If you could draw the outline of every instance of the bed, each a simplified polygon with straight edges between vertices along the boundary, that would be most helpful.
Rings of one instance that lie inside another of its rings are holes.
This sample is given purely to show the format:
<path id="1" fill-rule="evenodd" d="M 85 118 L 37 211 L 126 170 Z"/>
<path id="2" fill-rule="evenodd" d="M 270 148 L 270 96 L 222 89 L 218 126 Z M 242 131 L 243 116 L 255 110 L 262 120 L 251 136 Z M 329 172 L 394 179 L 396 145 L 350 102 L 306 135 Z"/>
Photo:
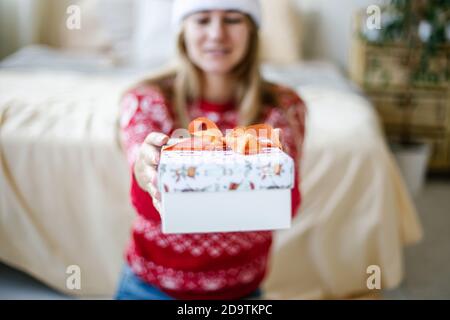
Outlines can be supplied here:
<path id="1" fill-rule="evenodd" d="M 123 261 L 123 255 L 134 213 L 128 199 L 129 175 L 126 160 L 119 144 L 118 109 L 118 96 L 142 72 L 132 68 L 113 68 L 101 57 L 68 55 L 56 50 L 34 46 L 22 50 L 0 63 L 0 261 L 28 273 L 58 291 L 80 297 L 112 297 Z M 303 203 L 291 229 L 276 232 L 269 272 L 263 287 L 267 299 L 339 298 L 367 292 L 368 266 L 380 266 L 383 289 L 396 287 L 403 278 L 403 247 L 421 240 L 422 229 L 412 202 L 386 144 L 376 116 L 370 104 L 358 90 L 341 75 L 338 69 L 329 63 L 317 61 L 283 66 L 264 64 L 263 73 L 268 79 L 286 84 L 296 89 L 306 102 L 308 110 L 304 156 L 301 167 Z M 81 273 L 81 288 L 73 291 L 67 287 L 68 269 L 72 265 L 80 266 Z"/>

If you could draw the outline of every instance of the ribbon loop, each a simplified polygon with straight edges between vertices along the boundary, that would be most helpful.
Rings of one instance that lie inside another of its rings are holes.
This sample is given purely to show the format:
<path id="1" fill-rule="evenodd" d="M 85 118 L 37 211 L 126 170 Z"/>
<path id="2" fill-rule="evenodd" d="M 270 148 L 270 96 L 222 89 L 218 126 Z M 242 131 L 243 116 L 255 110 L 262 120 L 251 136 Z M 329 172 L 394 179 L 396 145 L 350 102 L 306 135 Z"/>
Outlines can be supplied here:
<path id="1" fill-rule="evenodd" d="M 273 129 L 269 124 L 259 124 L 246 127 L 240 126 L 235 128 L 228 134 L 224 137 L 222 133 L 215 123 L 209 119 L 204 117 L 193 119 L 189 125 L 189 131 L 192 137 L 188 138 L 169 146 L 163 148 L 164 151 L 179 150 L 225 150 L 230 149 L 241 154 L 253 154 L 260 153 L 263 148 L 278 148 L 282 150 L 282 146 L 280 142 L 280 129 Z"/>

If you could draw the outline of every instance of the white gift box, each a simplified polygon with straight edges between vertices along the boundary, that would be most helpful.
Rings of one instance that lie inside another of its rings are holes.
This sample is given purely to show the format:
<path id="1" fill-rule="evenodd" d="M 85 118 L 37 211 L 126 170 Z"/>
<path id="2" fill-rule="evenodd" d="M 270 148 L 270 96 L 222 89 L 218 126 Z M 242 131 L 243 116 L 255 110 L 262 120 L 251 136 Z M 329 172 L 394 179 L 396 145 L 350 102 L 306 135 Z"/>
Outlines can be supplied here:
<path id="1" fill-rule="evenodd" d="M 161 194 L 161 216 L 163 233 L 198 233 L 270 230 L 289 228 L 291 224 L 291 190 L 294 184 L 294 162 L 292 158 L 278 148 L 266 148 L 261 153 L 250 155 L 244 155 L 229 151 L 162 151 L 159 167 L 159 187 Z"/>

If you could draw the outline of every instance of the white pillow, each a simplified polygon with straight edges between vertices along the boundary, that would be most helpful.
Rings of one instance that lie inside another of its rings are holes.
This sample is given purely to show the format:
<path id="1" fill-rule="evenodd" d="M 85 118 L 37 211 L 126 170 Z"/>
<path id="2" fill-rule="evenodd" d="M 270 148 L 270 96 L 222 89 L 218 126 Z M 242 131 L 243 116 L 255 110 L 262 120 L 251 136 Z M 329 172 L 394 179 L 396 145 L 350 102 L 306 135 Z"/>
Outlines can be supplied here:
<path id="1" fill-rule="evenodd" d="M 156 67 L 168 63 L 170 59 L 174 56 L 175 50 L 175 37 L 171 23 L 171 16 L 173 0 L 136 0 L 135 7 L 135 20 L 133 40 L 133 63 L 140 66 L 147 67 Z"/>
<path id="2" fill-rule="evenodd" d="M 171 15 L 173 0 L 73 0 L 69 3 L 81 6 L 82 18 L 82 30 L 69 30 L 61 28 L 62 46 L 66 49 L 106 53 L 121 63 L 131 62 L 133 64 L 144 67 L 156 67 L 168 62 L 172 58 L 175 51 L 175 41 L 171 25 Z M 301 60 L 301 43 L 302 37 L 299 16 L 293 0 L 261 0 L 263 11 L 263 21 L 261 33 L 262 43 L 262 58 L 266 62 L 287 64 Z"/>
<path id="3" fill-rule="evenodd" d="M 124 60 L 127 59 L 132 52 L 132 46 L 131 48 L 134 23 L 134 7 L 135 1 L 131 0 L 95 0 L 98 2 L 97 7 L 97 16 L 115 55 Z M 87 0 L 90 2 L 93 0 Z"/>
<path id="4" fill-rule="evenodd" d="M 134 60 L 135 63 L 142 66 L 157 66 L 169 62 L 175 51 L 175 40 L 171 24 L 171 13 L 173 0 L 136 0 L 135 10 L 136 10 L 133 42 Z M 301 59 L 301 33 L 299 19 L 298 10 L 293 4 L 292 0 L 261 0 L 263 8 L 263 17 L 261 35 L 262 42 L 261 46 L 262 50 L 262 57 L 265 62 L 283 64 L 296 62 Z"/>

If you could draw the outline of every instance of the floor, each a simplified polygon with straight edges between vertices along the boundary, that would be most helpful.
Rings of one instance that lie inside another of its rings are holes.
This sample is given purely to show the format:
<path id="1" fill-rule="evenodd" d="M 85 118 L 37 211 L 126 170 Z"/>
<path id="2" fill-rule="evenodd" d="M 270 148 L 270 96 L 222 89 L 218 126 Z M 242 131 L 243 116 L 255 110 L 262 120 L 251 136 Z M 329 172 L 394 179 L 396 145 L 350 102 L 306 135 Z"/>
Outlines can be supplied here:
<path id="1" fill-rule="evenodd" d="M 425 233 L 425 239 L 419 244 L 405 249 L 406 275 L 401 287 L 390 291 L 383 291 L 381 295 L 374 298 L 389 299 L 450 299 L 450 234 L 449 230 L 450 224 L 450 179 L 431 177 L 422 193 L 417 197 L 416 201 Z M 1 264 L 0 265 L 0 299 L 74 299 L 58 293 L 35 280 L 27 275 Z"/>
<path id="2" fill-rule="evenodd" d="M 405 249 L 406 271 L 406 276 L 400 287 L 392 291 L 383 293 L 383 297 L 387 299 L 450 299 L 450 185 L 450 179 L 446 178 L 432 181 L 428 183 L 423 193 L 417 198 L 416 202 L 425 234 L 423 241 L 419 244 Z"/>

